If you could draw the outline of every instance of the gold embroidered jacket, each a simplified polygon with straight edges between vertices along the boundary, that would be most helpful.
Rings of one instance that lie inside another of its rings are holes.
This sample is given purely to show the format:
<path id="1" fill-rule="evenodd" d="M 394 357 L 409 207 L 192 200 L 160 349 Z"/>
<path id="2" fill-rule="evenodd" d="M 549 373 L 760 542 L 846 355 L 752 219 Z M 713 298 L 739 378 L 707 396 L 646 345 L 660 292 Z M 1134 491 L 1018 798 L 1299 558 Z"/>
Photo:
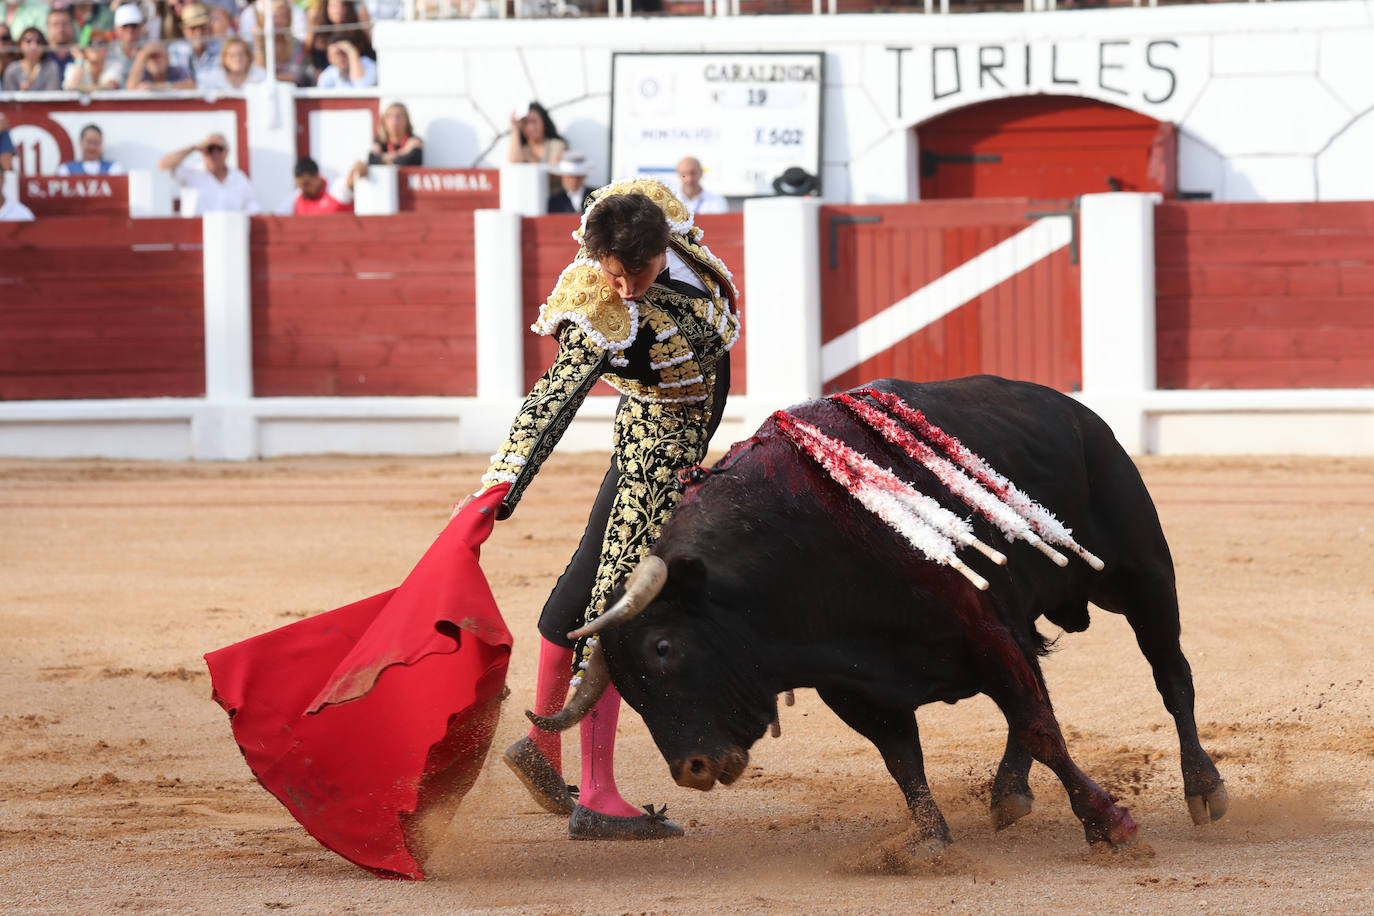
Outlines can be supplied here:
<path id="1" fill-rule="evenodd" d="M 484 489 L 503 481 L 512 485 L 501 509 L 501 517 L 508 517 L 542 462 L 547 458 L 599 377 L 633 399 L 665 406 L 700 403 L 708 398 L 719 359 L 738 339 L 739 321 L 728 297 L 720 292 L 720 280 L 691 257 L 683 257 L 713 296 L 676 281 L 656 282 L 638 302 L 623 302 L 605 282 L 596 266 L 581 256 L 563 274 L 533 328 L 543 334 L 558 333 L 560 344 L 557 358 L 529 393 L 506 439 L 482 480 Z M 674 238 L 674 249 L 692 254 Z"/>

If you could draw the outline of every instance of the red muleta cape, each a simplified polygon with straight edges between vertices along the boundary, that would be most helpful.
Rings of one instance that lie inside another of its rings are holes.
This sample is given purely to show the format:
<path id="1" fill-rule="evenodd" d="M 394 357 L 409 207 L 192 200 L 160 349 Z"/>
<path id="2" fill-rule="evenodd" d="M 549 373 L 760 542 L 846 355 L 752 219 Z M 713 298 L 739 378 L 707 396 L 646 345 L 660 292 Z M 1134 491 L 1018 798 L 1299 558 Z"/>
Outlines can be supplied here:
<path id="1" fill-rule="evenodd" d="M 443 828 L 478 775 L 496 729 L 512 641 L 478 563 L 479 547 L 491 533 L 498 506 L 510 486 L 503 483 L 481 494 L 450 522 L 400 587 L 206 654 L 215 700 L 228 711 L 235 739 L 255 776 L 320 843 L 357 865 L 382 877 L 422 879 L 426 837 Z"/>

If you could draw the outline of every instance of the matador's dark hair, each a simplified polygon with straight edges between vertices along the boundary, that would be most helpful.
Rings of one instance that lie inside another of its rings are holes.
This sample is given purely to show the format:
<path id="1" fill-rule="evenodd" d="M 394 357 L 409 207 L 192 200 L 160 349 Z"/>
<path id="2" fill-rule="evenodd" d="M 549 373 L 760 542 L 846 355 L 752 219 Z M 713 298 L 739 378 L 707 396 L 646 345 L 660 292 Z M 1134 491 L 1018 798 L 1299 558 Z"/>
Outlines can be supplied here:
<path id="1" fill-rule="evenodd" d="M 668 248 L 670 236 L 664 212 L 646 195 L 636 192 L 610 196 L 597 202 L 588 215 L 584 238 L 584 243 L 590 255 L 598 259 L 608 255 L 615 256 L 629 273 L 639 273 L 649 267 L 656 258 Z"/>

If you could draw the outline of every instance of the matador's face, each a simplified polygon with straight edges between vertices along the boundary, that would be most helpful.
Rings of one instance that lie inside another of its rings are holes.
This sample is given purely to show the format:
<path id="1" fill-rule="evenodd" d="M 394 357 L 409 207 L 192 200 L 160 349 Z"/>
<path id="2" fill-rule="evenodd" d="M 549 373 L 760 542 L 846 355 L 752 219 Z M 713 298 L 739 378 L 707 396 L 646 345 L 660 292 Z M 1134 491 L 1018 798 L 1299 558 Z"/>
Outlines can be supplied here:
<path id="1" fill-rule="evenodd" d="M 640 272 L 630 272 L 616 256 L 608 254 L 599 259 L 601 274 L 608 284 L 625 300 L 637 300 L 646 293 L 656 277 L 666 266 L 666 251 L 657 257 Z"/>

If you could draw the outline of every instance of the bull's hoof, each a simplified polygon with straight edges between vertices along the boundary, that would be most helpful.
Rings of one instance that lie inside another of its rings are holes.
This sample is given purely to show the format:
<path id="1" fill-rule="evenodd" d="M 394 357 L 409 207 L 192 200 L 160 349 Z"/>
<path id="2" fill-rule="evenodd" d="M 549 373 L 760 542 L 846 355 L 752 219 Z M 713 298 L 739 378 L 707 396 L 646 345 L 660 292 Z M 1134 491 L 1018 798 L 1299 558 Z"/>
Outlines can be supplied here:
<path id="1" fill-rule="evenodd" d="M 994 828 L 999 831 L 1008 827 L 1031 812 L 1033 804 L 1033 796 L 1027 793 L 1012 793 L 994 801 L 991 807 L 992 820 Z"/>
<path id="2" fill-rule="evenodd" d="M 1089 845 L 1105 844 L 1114 848 L 1132 846 L 1137 840 L 1138 828 L 1129 812 L 1125 808 L 1115 807 L 1113 816 L 1104 823 L 1091 825 L 1085 822 L 1085 835 Z"/>
<path id="3" fill-rule="evenodd" d="M 1210 822 L 1218 820 L 1226 814 L 1229 799 L 1223 782 L 1216 790 L 1205 795 L 1193 795 L 1185 796 L 1190 815 L 1195 825 L 1204 825 Z"/>

